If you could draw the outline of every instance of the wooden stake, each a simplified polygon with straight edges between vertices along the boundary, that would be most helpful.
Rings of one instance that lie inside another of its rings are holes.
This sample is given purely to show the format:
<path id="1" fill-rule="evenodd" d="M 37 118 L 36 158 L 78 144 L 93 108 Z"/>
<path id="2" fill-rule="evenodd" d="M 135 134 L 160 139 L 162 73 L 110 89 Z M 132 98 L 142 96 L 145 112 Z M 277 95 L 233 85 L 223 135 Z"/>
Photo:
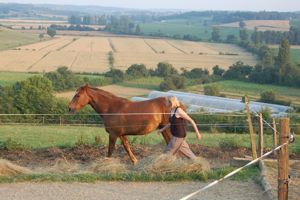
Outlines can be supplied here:
<path id="1" fill-rule="evenodd" d="M 273 125 L 273 147 L 276 148 L 278 144 L 277 139 L 277 132 L 276 121 L 274 117 L 273 119 L 273 123 L 272 121 Z"/>
<path id="2" fill-rule="evenodd" d="M 259 113 L 258 122 L 258 157 L 261 157 L 263 155 L 264 141 L 263 123 L 263 118 L 262 113 Z"/>
<path id="3" fill-rule="evenodd" d="M 254 138 L 254 133 L 253 126 L 252 122 L 251 115 L 249 107 L 249 101 L 247 96 L 245 96 L 245 107 L 247 112 L 248 120 L 248 125 L 250 134 L 250 138 L 252 151 L 252 158 L 255 159 L 257 158 L 256 146 Z"/>
<path id="4" fill-rule="evenodd" d="M 278 200 L 288 200 L 288 178 L 289 164 L 289 160 L 288 145 L 283 146 L 279 151 L 278 162 Z M 288 142 L 289 138 L 289 118 L 282 118 L 280 121 L 280 145 L 284 144 L 284 143 Z"/>

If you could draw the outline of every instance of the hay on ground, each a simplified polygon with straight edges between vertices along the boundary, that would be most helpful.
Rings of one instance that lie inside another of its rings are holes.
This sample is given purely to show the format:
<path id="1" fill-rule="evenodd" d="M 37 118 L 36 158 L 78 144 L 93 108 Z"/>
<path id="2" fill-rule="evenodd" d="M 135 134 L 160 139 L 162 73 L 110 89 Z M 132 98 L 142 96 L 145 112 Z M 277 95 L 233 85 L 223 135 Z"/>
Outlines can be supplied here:
<path id="1" fill-rule="evenodd" d="M 168 155 L 161 155 L 159 156 L 151 156 L 140 161 L 135 168 L 136 168 L 136 170 L 154 174 L 163 174 L 181 172 L 203 172 L 209 170 L 210 168 L 209 164 L 204 158 L 198 157 L 196 159 L 192 160 L 183 159 Z"/>
<path id="2" fill-rule="evenodd" d="M 79 164 L 72 162 L 71 164 L 66 158 L 62 157 L 64 158 L 59 158 L 55 160 L 55 164 L 54 165 L 49 167 L 50 168 L 45 169 L 45 171 L 55 173 L 73 173 L 78 172 L 79 168 L 80 168 Z"/>
<path id="3" fill-rule="evenodd" d="M 9 161 L 4 159 L 0 159 L 0 176 L 12 176 L 20 174 L 28 174 L 33 173 L 28 168 L 22 167 L 18 165 L 14 164 Z"/>
<path id="4" fill-rule="evenodd" d="M 101 159 L 97 160 L 87 167 L 85 171 L 97 173 L 112 174 L 123 173 L 127 171 L 126 166 L 125 164 L 122 164 L 120 160 L 116 158 L 103 158 L 105 159 Z"/>

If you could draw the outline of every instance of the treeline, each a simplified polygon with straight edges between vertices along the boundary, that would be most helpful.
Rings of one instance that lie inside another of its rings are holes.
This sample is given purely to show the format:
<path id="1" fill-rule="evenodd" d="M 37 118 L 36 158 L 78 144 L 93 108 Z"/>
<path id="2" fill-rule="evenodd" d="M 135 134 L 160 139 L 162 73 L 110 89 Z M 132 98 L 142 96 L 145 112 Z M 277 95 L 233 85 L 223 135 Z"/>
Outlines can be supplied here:
<path id="1" fill-rule="evenodd" d="M 56 30 L 60 30 L 77 31 L 99 31 L 103 29 L 101 28 L 95 28 L 83 25 L 78 25 L 80 24 L 74 25 L 63 25 L 51 24 L 48 29 L 50 28 Z"/>
<path id="2" fill-rule="evenodd" d="M 78 15 L 72 15 L 68 18 L 68 22 L 71 24 L 80 25 L 106 25 L 109 18 L 107 15 L 96 16 L 86 15 L 82 16 Z"/>
<path id="3" fill-rule="evenodd" d="M 168 16 L 162 16 L 157 19 L 161 20 L 180 19 L 192 20 L 191 19 L 207 18 L 209 19 L 211 18 L 213 23 L 227 23 L 239 21 L 250 20 L 288 20 L 292 18 L 294 19 L 296 18 L 300 18 L 300 14 L 296 12 L 287 12 L 265 11 L 256 12 L 244 11 L 238 11 L 234 12 L 230 11 L 194 11 L 190 12 L 182 13 Z"/>

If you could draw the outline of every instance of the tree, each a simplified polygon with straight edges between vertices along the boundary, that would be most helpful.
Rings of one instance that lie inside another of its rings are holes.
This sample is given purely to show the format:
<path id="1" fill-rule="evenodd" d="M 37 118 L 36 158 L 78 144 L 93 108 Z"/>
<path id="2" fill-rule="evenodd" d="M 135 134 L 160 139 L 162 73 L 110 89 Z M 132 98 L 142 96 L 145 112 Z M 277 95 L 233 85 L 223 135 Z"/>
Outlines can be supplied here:
<path id="1" fill-rule="evenodd" d="M 222 69 L 217 65 L 213 67 L 213 75 L 219 76 L 223 76 L 223 75 L 225 71 L 226 70 Z"/>
<path id="2" fill-rule="evenodd" d="M 34 76 L 22 81 L 17 83 L 13 86 L 14 100 L 14 105 L 20 113 L 34 113 L 38 114 L 51 113 L 55 107 L 55 97 L 54 99 L 52 84 L 50 80 L 44 77 L 38 76 Z"/>
<path id="3" fill-rule="evenodd" d="M 40 33 L 39 36 L 40 42 L 44 37 L 44 33 Z"/>
<path id="4" fill-rule="evenodd" d="M 172 66 L 173 65 L 165 62 L 160 62 L 160 64 L 159 62 L 155 71 L 155 74 L 158 76 L 162 77 L 166 77 L 171 75 L 178 74 L 177 70 Z"/>
<path id="5" fill-rule="evenodd" d="M 237 41 L 237 39 L 235 35 L 231 34 L 229 34 L 228 36 L 227 34 L 226 42 L 229 43 L 236 43 Z"/>
<path id="6" fill-rule="evenodd" d="M 171 75 L 173 76 L 166 77 L 164 81 L 160 84 L 160 89 L 164 91 L 168 90 L 177 89 L 181 89 L 185 88 L 185 78 L 183 76 L 177 75 Z"/>
<path id="7" fill-rule="evenodd" d="M 220 32 L 219 28 L 215 27 L 213 27 L 213 30 L 211 34 L 211 40 L 215 42 L 219 42 L 220 40 Z"/>
<path id="8" fill-rule="evenodd" d="M 239 35 L 241 40 L 243 41 L 247 41 L 249 37 L 249 36 L 246 29 L 243 29 L 239 31 Z"/>
<path id="9" fill-rule="evenodd" d="M 140 34 L 141 32 L 141 30 L 139 24 L 136 25 L 135 34 Z"/>
<path id="10" fill-rule="evenodd" d="M 261 93 L 260 96 L 260 100 L 261 102 L 270 103 L 276 103 L 276 94 L 272 91 L 265 91 Z"/>
<path id="11" fill-rule="evenodd" d="M 135 64 L 131 65 L 126 71 L 126 74 L 135 78 L 143 77 L 147 77 L 149 74 L 148 70 L 147 70 L 145 65 L 141 64 Z"/>
<path id="12" fill-rule="evenodd" d="M 118 69 L 112 69 L 111 67 L 110 71 L 106 72 L 105 75 L 107 77 L 111 77 L 114 84 L 115 83 L 121 82 L 123 81 L 125 77 L 124 72 Z"/>
<path id="13" fill-rule="evenodd" d="M 240 21 L 239 23 L 239 27 L 243 29 L 243 27 L 244 29 L 246 25 L 244 21 Z"/>
<path id="14" fill-rule="evenodd" d="M 56 34 L 56 29 L 49 27 L 47 29 L 47 33 L 52 39 Z"/>
<path id="15" fill-rule="evenodd" d="M 285 73 L 286 75 L 287 67 L 290 63 L 290 46 L 288 40 L 285 39 L 284 41 L 283 39 L 280 45 L 277 59 L 278 61 L 279 66 L 279 70 L 280 82 L 284 82 L 283 81 Z"/>

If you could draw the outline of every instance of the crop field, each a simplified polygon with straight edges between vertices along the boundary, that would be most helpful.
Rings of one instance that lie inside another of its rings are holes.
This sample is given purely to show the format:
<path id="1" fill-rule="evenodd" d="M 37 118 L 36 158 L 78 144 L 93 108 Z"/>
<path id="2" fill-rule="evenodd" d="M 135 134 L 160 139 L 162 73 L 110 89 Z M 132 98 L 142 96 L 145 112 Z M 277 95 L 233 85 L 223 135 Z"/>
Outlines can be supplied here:
<path id="1" fill-rule="evenodd" d="M 259 31 L 268 31 L 266 30 L 275 31 L 289 31 L 290 27 L 290 21 L 288 20 L 245 20 L 245 28 L 253 30 L 257 27 Z M 234 23 L 230 23 L 218 25 L 220 27 L 224 27 L 239 28 L 239 22 L 232 22 Z"/>
<path id="2" fill-rule="evenodd" d="M 210 69 L 216 65 L 226 68 L 237 61 L 242 61 L 253 66 L 257 61 L 256 57 L 240 48 L 236 46 L 228 44 L 221 44 L 198 42 L 177 41 L 173 40 L 159 39 L 120 37 L 84 37 L 78 36 L 74 37 L 68 36 L 60 36 L 53 39 L 19 47 L 9 50 L 0 52 L 0 71 L 6 71 L 29 72 L 44 72 L 53 71 L 60 66 L 65 66 L 75 72 L 96 72 L 101 73 L 109 70 L 108 56 L 108 52 L 112 51 L 115 59 L 114 67 L 125 70 L 131 65 L 137 63 L 143 63 L 149 68 L 155 68 L 158 62 L 168 62 L 174 65 L 178 69 L 185 68 L 189 69 L 199 67 Z"/>

